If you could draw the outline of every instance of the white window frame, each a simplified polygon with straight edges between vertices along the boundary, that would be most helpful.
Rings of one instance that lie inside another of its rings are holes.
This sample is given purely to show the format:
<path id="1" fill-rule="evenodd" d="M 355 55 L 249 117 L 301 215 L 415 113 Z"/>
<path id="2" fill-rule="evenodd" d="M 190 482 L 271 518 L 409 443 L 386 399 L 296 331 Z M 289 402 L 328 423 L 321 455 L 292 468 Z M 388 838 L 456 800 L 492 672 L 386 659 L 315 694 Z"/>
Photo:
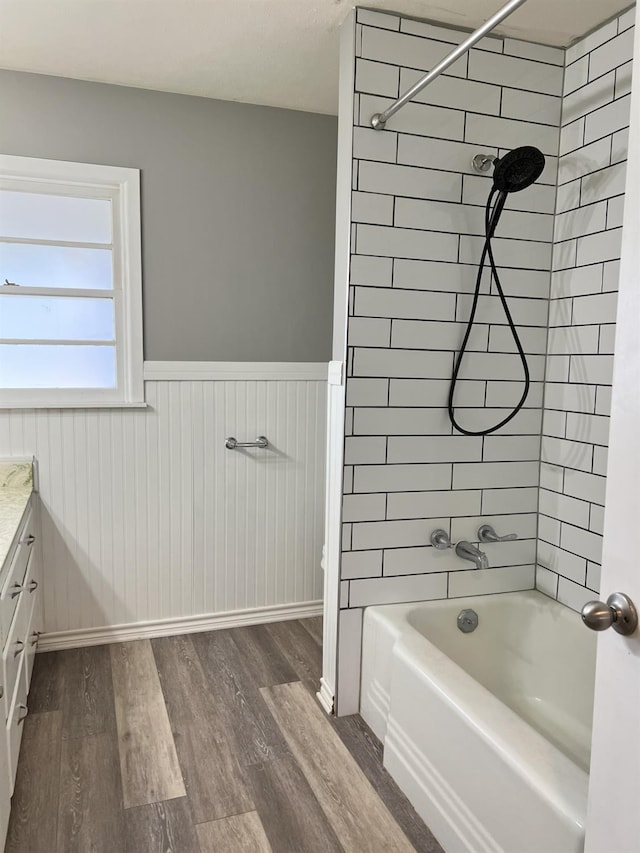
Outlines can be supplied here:
<path id="1" fill-rule="evenodd" d="M 107 297 L 113 300 L 115 320 L 117 388 L 113 389 L 86 388 L 24 389 L 0 388 L 0 408 L 144 407 L 141 229 L 140 214 L 140 170 L 131 168 L 107 166 L 6 155 L 0 155 L 0 189 L 14 189 L 27 184 L 38 192 L 111 199 L 113 220 L 112 254 L 113 264 L 113 291 L 91 290 L 91 298 Z M 49 288 L 5 286 L 0 289 L 0 294 L 47 295 Z M 88 295 L 87 291 L 65 290 L 65 296 Z"/>

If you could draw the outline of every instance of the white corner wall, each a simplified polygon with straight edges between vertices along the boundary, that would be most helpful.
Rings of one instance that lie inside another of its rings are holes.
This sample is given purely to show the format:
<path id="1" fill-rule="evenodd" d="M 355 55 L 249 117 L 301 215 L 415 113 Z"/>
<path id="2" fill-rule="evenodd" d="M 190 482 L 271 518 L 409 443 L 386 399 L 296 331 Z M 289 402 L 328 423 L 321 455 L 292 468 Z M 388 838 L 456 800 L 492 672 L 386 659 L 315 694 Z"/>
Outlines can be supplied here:
<path id="1" fill-rule="evenodd" d="M 334 317 L 332 351 L 334 360 L 329 365 L 327 405 L 327 458 L 325 526 L 325 560 L 323 640 L 323 671 L 318 698 L 327 712 L 334 712 L 337 689 L 340 623 L 339 596 L 339 579 L 341 551 L 342 490 L 344 450 L 345 360 L 351 235 L 351 159 L 353 143 L 353 92 L 355 69 L 354 45 L 355 23 L 355 10 L 351 10 L 343 23 L 340 35 L 340 55 L 338 137 L 336 188 L 336 224 L 334 286 Z"/>
<path id="2" fill-rule="evenodd" d="M 323 541 L 326 365 L 253 365 L 210 365 L 201 378 L 193 378 L 193 365 L 154 365 L 154 379 L 145 383 L 148 409 L 0 411 L 0 451 L 3 456 L 34 456 L 38 459 L 43 526 L 45 626 L 44 648 L 107 641 L 114 638 L 192 630 L 219 624 L 236 624 L 321 612 L 322 576 L 320 561 Z M 228 451 L 223 442 L 228 435 L 249 441 L 262 433 L 272 443 L 268 450 Z"/>

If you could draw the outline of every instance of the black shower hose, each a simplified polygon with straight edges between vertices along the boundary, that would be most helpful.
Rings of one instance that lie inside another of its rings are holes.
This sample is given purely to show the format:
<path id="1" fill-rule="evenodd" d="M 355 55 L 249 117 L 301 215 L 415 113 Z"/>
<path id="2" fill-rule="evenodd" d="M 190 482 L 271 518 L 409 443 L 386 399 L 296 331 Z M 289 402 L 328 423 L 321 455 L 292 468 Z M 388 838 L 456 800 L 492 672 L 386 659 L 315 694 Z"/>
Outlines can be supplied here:
<path id="1" fill-rule="evenodd" d="M 494 187 L 489 195 L 485 210 L 485 240 L 479 265 L 471 311 L 461 347 L 456 357 L 451 382 L 448 401 L 448 410 L 451 423 L 460 433 L 470 436 L 484 436 L 495 432 L 511 421 L 521 410 L 528 396 L 530 385 L 530 373 L 526 357 L 504 293 L 494 259 L 491 241 L 504 208 L 508 193 L 499 191 Z M 491 273 L 522 363 L 525 385 L 521 398 L 510 414 L 493 427 L 476 431 L 466 429 L 457 422 L 454 410 L 454 397 L 459 373 L 474 323 L 480 293 L 481 283 L 487 257 L 489 258 Z"/>

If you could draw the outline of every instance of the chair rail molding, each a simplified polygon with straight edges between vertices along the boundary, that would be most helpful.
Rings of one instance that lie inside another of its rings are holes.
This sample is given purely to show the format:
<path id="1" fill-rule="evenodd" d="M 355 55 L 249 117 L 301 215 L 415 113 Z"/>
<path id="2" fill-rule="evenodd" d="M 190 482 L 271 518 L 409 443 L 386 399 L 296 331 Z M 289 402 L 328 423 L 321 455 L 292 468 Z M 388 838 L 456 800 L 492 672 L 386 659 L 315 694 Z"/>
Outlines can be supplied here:
<path id="1" fill-rule="evenodd" d="M 144 381 L 175 381 L 204 380 L 219 381 L 250 380 L 288 381 L 299 380 L 327 380 L 328 370 L 327 362 L 234 362 L 144 361 Z"/>

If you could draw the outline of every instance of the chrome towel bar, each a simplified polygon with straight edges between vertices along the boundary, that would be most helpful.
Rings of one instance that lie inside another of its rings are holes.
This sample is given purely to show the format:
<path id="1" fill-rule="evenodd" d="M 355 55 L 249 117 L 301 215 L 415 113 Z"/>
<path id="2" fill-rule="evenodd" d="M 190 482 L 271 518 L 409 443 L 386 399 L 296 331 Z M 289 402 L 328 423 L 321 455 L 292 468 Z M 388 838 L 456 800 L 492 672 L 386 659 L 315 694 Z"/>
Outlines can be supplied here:
<path id="1" fill-rule="evenodd" d="M 269 444 L 268 439 L 264 436 L 258 436 L 255 441 L 244 442 L 240 442 L 234 437 L 228 437 L 225 442 L 225 446 L 227 449 L 234 450 L 240 448 L 252 448 L 250 447 L 266 448 Z"/>

